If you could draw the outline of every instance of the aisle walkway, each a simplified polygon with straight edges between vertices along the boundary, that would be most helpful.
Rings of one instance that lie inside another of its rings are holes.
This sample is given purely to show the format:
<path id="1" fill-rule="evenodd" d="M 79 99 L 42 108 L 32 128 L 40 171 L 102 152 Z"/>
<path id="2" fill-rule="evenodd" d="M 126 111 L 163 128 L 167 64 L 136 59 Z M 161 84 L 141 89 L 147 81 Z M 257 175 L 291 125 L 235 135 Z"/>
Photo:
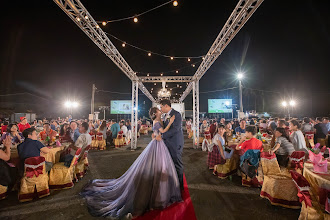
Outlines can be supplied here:
<path id="1" fill-rule="evenodd" d="M 241 187 L 239 177 L 234 177 L 232 182 L 228 180 L 221 180 L 211 174 L 213 173 L 207 169 L 206 163 L 207 153 L 192 149 L 191 150 L 192 142 L 185 137 L 185 146 L 183 154 L 183 158 L 185 169 L 185 173 L 192 202 L 198 220 L 229 219 L 248 219 L 252 218 L 257 219 L 297 219 L 299 215 L 299 210 L 295 210 L 273 207 L 265 200 L 259 197 L 260 190 Z M 95 219 L 89 215 L 83 199 L 78 195 L 81 189 L 90 179 L 99 178 L 114 178 L 118 177 L 124 173 L 138 156 L 150 140 L 150 136 L 142 136 L 138 141 L 138 150 L 134 152 L 124 149 L 112 149 L 105 151 L 91 151 L 89 156 L 90 164 L 90 172 L 79 182 L 71 190 L 51 191 L 51 195 L 42 199 L 27 203 L 18 203 L 16 194 L 11 195 L 9 198 L 0 201 L 0 219 L 11 219 L 46 220 L 59 219 L 63 220 L 82 219 Z"/>

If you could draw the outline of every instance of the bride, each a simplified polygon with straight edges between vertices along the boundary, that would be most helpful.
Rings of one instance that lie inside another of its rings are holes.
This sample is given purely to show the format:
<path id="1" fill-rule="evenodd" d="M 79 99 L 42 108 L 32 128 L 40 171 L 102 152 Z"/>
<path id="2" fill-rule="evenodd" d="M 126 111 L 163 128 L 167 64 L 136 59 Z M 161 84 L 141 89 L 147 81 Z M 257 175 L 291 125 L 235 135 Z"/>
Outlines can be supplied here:
<path id="1" fill-rule="evenodd" d="M 162 129 L 161 112 L 158 108 L 154 107 L 149 110 L 149 114 L 153 122 L 153 137 L 159 136 L 152 140 L 131 166 L 122 176 L 117 179 L 96 179 L 90 182 L 83 190 L 80 194 L 86 199 L 90 214 L 96 216 L 110 217 L 115 219 L 128 218 L 139 216 L 149 210 L 156 209 L 163 209 L 175 202 L 182 201 L 179 182 L 176 170 L 173 161 L 165 144 L 158 134 L 166 132 L 169 128 L 175 119 L 173 115 L 166 129 Z"/>

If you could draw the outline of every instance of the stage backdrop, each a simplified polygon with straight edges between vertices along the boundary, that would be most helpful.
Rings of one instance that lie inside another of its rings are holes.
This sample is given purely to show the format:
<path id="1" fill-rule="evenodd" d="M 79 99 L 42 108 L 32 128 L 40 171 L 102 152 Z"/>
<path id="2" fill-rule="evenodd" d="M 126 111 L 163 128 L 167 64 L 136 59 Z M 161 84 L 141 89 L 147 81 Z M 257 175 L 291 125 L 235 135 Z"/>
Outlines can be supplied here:
<path id="1" fill-rule="evenodd" d="M 130 100 L 111 100 L 110 106 L 111 108 L 111 114 L 131 114 L 132 108 L 132 101 Z"/>
<path id="2" fill-rule="evenodd" d="M 232 111 L 232 99 L 208 99 L 208 113 L 231 113 Z"/>

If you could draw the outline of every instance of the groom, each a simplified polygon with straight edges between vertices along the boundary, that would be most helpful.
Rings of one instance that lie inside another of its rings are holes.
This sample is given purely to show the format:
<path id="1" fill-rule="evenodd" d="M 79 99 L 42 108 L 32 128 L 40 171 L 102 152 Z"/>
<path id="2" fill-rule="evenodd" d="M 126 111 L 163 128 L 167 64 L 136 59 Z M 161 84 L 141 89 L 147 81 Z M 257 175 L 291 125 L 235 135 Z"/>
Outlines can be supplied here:
<path id="1" fill-rule="evenodd" d="M 183 133 L 182 128 L 182 121 L 181 114 L 175 110 L 171 108 L 171 103 L 168 99 L 164 99 L 160 101 L 161 109 L 162 113 L 165 113 L 164 123 L 164 127 L 168 126 L 169 120 L 173 115 L 175 115 L 175 119 L 173 123 L 168 131 L 162 134 L 162 138 L 164 141 L 168 149 L 174 163 L 177 172 L 181 190 L 183 190 L 183 169 L 182 154 L 184 143 Z"/>

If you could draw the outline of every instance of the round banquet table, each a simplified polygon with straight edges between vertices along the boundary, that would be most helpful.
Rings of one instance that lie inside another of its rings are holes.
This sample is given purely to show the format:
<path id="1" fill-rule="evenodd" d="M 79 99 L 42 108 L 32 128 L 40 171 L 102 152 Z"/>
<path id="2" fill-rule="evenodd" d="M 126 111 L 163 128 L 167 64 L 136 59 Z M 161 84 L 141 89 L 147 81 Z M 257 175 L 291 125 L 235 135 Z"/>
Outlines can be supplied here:
<path id="1" fill-rule="evenodd" d="M 309 162 L 304 162 L 304 167 L 303 176 L 306 178 L 310 185 L 310 191 L 313 206 L 317 211 L 318 212 L 314 214 L 319 214 L 321 219 L 323 219 L 323 214 L 326 219 L 330 219 L 330 215 L 325 213 L 325 202 L 327 198 L 327 193 L 330 193 L 330 163 L 328 160 L 328 172 L 323 174 L 317 173 L 313 171 L 313 164 Z M 302 215 L 303 210 L 303 208 L 301 213 Z"/>

